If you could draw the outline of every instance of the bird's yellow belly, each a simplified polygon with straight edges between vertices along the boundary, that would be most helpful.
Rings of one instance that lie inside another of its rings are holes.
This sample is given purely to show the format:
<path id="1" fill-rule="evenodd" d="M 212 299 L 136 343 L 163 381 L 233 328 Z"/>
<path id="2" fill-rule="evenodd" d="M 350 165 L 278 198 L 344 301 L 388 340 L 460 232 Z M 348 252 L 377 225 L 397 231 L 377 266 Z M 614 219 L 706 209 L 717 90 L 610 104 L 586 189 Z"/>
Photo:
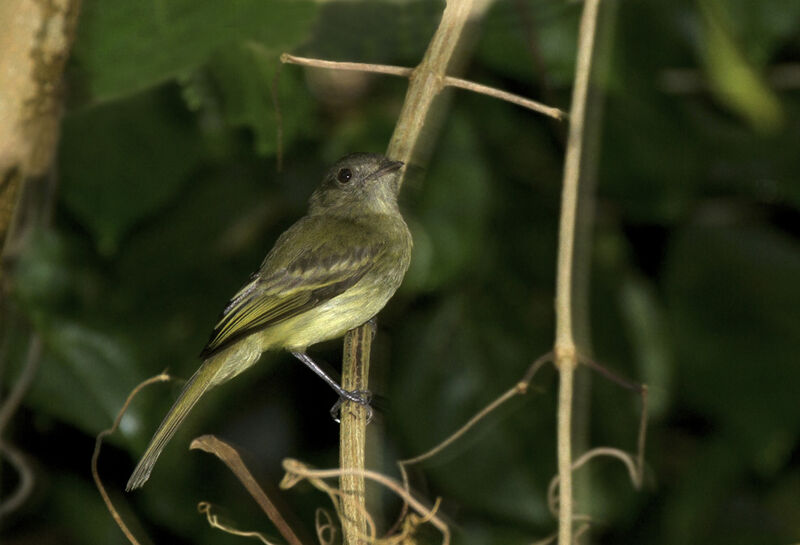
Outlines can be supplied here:
<path id="1" fill-rule="evenodd" d="M 364 291 L 373 291 L 356 285 L 337 297 L 299 315 L 281 322 L 253 335 L 257 339 L 262 351 L 266 350 L 283 348 L 302 351 L 308 346 L 327 340 L 342 336 L 345 332 L 366 322 L 378 313 L 386 303 L 391 295 L 381 297 L 373 292 L 371 297 L 364 297 Z"/>

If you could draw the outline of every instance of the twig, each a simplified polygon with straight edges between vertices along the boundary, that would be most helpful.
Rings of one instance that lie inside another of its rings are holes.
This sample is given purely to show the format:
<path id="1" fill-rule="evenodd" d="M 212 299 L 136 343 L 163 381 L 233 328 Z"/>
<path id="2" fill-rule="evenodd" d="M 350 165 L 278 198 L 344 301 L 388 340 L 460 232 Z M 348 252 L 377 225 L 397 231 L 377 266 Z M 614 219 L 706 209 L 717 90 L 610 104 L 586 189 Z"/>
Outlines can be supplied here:
<path id="1" fill-rule="evenodd" d="M 320 59 L 304 57 L 283 53 L 280 58 L 280 62 L 312 67 L 339 70 L 365 72 L 408 77 L 413 73 L 414 69 L 406 67 L 370 63 L 350 62 L 332 61 Z"/>
<path id="2" fill-rule="evenodd" d="M 633 382 L 623 377 L 602 365 L 590 359 L 580 355 L 579 361 L 597 372 L 610 381 L 624 388 L 640 393 L 646 388 L 646 386 L 638 383 Z"/>
<path id="3" fill-rule="evenodd" d="M 19 482 L 13 493 L 0 504 L 0 520 L 17 510 L 27 499 L 33 490 L 34 484 L 34 477 L 33 472 L 23 453 L 12 444 L 6 441 L 0 441 L 0 453 L 18 473 Z"/>
<path id="4" fill-rule="evenodd" d="M 640 473 L 639 480 L 637 488 L 642 486 L 644 471 L 644 459 L 646 439 L 648 408 L 647 399 L 648 401 L 648 389 L 647 385 L 642 385 L 641 394 L 642 404 L 637 444 L 637 463 Z"/>
<path id="5" fill-rule="evenodd" d="M 336 542 L 336 538 L 338 530 L 338 526 L 334 524 L 333 519 L 328 511 L 318 507 L 315 511 L 315 527 L 317 534 L 317 539 L 321 545 L 330 545 Z"/>
<path id="6" fill-rule="evenodd" d="M 265 536 L 258 532 L 252 531 L 243 531 L 232 527 L 219 521 L 219 517 L 212 511 L 212 505 L 208 502 L 200 502 L 197 507 L 199 512 L 205 515 L 209 526 L 229 534 L 241 537 L 250 537 L 255 538 L 262 542 L 265 545 L 275 545 L 275 543 L 268 540 Z"/>
<path id="7" fill-rule="evenodd" d="M 155 383 L 168 381 L 173 378 L 165 373 L 161 373 L 142 382 L 133 389 L 115 418 L 111 428 L 102 431 L 97 435 L 94 449 L 91 461 L 91 470 L 94 481 L 108 510 L 123 533 L 131 544 L 136 545 L 140 545 L 140 543 L 130 530 L 113 504 L 100 478 L 99 473 L 97 468 L 99 456 L 104 438 L 114 433 L 118 428 L 121 420 L 135 396 L 144 388 Z"/>
<path id="8" fill-rule="evenodd" d="M 552 361 L 552 353 L 547 353 L 540 357 L 531 364 L 524 377 L 512 387 L 481 410 L 459 429 L 434 447 L 424 453 L 411 458 L 399 461 L 398 464 L 403 467 L 419 463 L 434 456 L 446 448 L 461 437 L 479 422 L 515 396 L 527 393 L 531 382 L 538 371 L 545 364 Z"/>
<path id="9" fill-rule="evenodd" d="M 213 454 L 223 461 L 245 487 L 276 527 L 285 540 L 292 545 L 303 545 L 301 541 L 257 482 L 244 463 L 236 450 L 226 443 L 211 435 L 204 435 L 194 439 L 190 445 L 189 449 L 198 449 Z"/>
<path id="10" fill-rule="evenodd" d="M 625 465 L 631 482 L 636 490 L 641 487 L 643 476 L 643 467 L 638 465 L 632 456 L 623 450 L 611 447 L 596 447 L 586 452 L 574 461 L 571 467 L 573 472 L 581 468 L 594 458 L 604 456 L 618 459 Z M 554 517 L 560 510 L 558 499 L 556 492 L 560 479 L 557 474 L 551 481 L 548 488 L 548 506 Z M 580 518 L 584 520 L 588 520 L 588 516 L 584 515 L 574 515 L 574 520 Z"/>
<path id="11" fill-rule="evenodd" d="M 598 363 L 584 357 L 580 357 L 580 363 L 585 364 L 609 380 L 624 388 L 638 392 L 641 399 L 641 409 L 639 427 L 637 437 L 637 460 L 635 464 L 639 471 L 638 478 L 631 478 L 636 489 L 640 488 L 642 484 L 644 465 L 648 411 L 648 386 L 630 381 L 622 377 Z"/>
<path id="12" fill-rule="evenodd" d="M 484 418 L 514 397 L 526 394 L 534 377 L 544 364 L 552 361 L 552 353 L 548 352 L 538 358 L 530 365 L 522 379 L 472 417 L 456 431 L 445 439 L 424 453 L 408 459 L 397 461 L 400 470 L 404 486 L 410 494 L 410 488 L 407 467 L 434 457 L 465 434 Z M 393 526 L 386 533 L 391 534 L 401 524 L 405 517 L 409 506 L 405 503 Z"/>
<path id="13" fill-rule="evenodd" d="M 21 373 L 11 392 L 0 407 L 0 436 L 1 438 L 6 428 L 28 390 L 36 373 L 40 359 L 42 345 L 40 337 L 34 333 L 31 338 L 27 356 Z"/>
<path id="14" fill-rule="evenodd" d="M 19 483 L 14 492 L 0 503 L 0 519 L 15 511 L 24 503 L 33 490 L 34 482 L 34 476 L 23 453 L 10 442 L 2 438 L 5 430 L 28 390 L 36 374 L 39 365 L 42 345 L 40 337 L 34 333 L 31 338 L 27 356 L 21 373 L 11 392 L 0 407 L 0 454 L 6 458 L 19 474 Z"/>
<path id="15" fill-rule="evenodd" d="M 445 80 L 445 85 L 464 89 L 500 99 L 537 112 L 553 118 L 560 121 L 567 117 L 567 113 L 555 107 L 548 106 L 536 101 L 529 99 L 501 90 L 492 87 L 462 79 L 448 76 Z"/>
<path id="16" fill-rule="evenodd" d="M 627 468 L 631 482 L 635 489 L 642 488 L 644 473 L 644 458 L 648 411 L 647 398 L 648 390 L 647 385 L 633 383 L 612 372 L 599 364 L 581 357 L 579 362 L 602 374 L 606 378 L 624 388 L 636 391 L 641 395 L 641 409 L 640 420 L 636 443 L 637 447 L 635 458 L 621 449 L 610 447 L 598 447 L 589 450 L 572 463 L 571 473 L 585 465 L 595 457 L 606 456 L 619 459 Z M 560 503 L 556 494 L 561 477 L 557 475 L 551 480 L 548 490 L 548 507 L 554 517 L 558 517 L 560 512 Z M 575 534 L 573 540 L 577 541 L 580 534 L 588 530 L 590 519 L 588 515 L 573 514 L 572 522 L 581 521 L 587 522 Z"/>
<path id="17" fill-rule="evenodd" d="M 584 140 L 584 126 L 592 56 L 594 46 L 599 0 L 585 0 L 580 24 L 575 81 L 572 97 L 569 131 L 563 179 L 562 201 L 556 281 L 556 334 L 554 350 L 555 362 L 560 374 L 559 389 L 557 435 L 558 472 L 560 481 L 559 524 L 559 545 L 572 545 L 572 517 L 573 505 L 571 468 L 572 464 L 571 425 L 574 372 L 578 362 L 573 327 L 573 304 L 572 300 L 576 215 L 580 174 Z"/>
<path id="18" fill-rule="evenodd" d="M 568 115 L 564 111 L 518 95 L 489 86 L 473 82 L 460 78 L 444 75 L 442 81 L 442 87 L 456 87 L 510 102 L 530 110 L 538 112 L 558 120 L 563 120 Z M 284 53 L 281 57 L 281 62 L 313 67 L 340 70 L 366 72 L 406 77 L 410 77 L 416 72 L 412 68 L 390 65 L 366 63 L 332 61 L 296 56 Z"/>

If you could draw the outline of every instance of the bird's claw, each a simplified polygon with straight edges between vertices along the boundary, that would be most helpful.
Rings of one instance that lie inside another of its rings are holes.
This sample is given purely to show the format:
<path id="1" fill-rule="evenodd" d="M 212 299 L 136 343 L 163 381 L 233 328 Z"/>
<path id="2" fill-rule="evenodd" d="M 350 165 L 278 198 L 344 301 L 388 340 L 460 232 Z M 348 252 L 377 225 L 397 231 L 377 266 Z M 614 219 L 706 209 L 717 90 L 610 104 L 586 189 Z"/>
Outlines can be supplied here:
<path id="1" fill-rule="evenodd" d="M 348 391 L 346 389 L 329 411 L 335 422 L 340 423 L 341 421 L 339 416 L 342 406 L 345 401 L 351 401 L 364 407 L 367 412 L 367 423 L 371 422 L 373 415 L 373 410 L 370 404 L 372 396 L 371 392 L 367 390 L 358 390 Z"/>

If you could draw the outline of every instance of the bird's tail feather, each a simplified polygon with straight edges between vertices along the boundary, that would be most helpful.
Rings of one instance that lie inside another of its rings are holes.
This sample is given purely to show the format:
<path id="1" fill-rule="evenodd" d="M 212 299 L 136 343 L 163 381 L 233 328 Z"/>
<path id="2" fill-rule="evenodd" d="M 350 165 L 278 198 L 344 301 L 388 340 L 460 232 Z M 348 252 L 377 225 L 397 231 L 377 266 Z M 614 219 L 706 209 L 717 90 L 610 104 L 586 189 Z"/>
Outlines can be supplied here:
<path id="1" fill-rule="evenodd" d="M 148 480 L 154 465 L 165 446 L 172 437 L 189 412 L 207 390 L 218 383 L 217 376 L 224 359 L 221 355 L 205 361 L 189 380 L 158 428 L 133 472 L 126 486 L 126 492 L 140 487 Z"/>

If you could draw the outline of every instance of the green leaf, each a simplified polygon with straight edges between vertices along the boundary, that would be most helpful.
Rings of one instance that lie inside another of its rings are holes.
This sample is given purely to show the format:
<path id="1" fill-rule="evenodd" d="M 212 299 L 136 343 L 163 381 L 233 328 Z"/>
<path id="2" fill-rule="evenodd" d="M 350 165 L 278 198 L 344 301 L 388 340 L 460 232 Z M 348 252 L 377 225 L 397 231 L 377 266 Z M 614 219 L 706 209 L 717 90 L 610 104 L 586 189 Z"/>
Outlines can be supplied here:
<path id="1" fill-rule="evenodd" d="M 158 209 L 175 196 L 201 157 L 202 145 L 193 120 L 180 106 L 176 94 L 160 90 L 134 96 L 122 101 L 105 104 L 69 115 L 65 120 L 60 152 L 63 201 L 73 214 L 91 230 L 102 253 L 115 252 L 120 239 L 135 223 Z"/>
<path id="2" fill-rule="evenodd" d="M 434 289 L 468 269 L 470 263 L 476 256 L 474 249 L 483 245 L 484 226 L 492 201 L 490 189 L 490 174 L 480 156 L 476 132 L 462 116 L 453 116 L 445 133 L 439 159 L 428 174 L 420 200 L 416 221 L 412 221 L 413 233 L 418 246 L 405 282 L 405 289 Z"/>
<path id="3" fill-rule="evenodd" d="M 131 347 L 120 339 L 87 325 L 67 320 L 53 319 L 38 331 L 45 344 L 40 368 L 26 402 L 51 417 L 69 423 L 91 435 L 109 427 L 130 391 L 137 383 Z M 133 412 L 127 417 L 131 423 L 138 421 Z"/>
<path id="4" fill-rule="evenodd" d="M 579 6 L 561 2 L 518 3 L 512 2 L 494 2 L 482 26 L 483 34 L 477 54 L 480 59 L 494 70 L 529 83 L 535 83 L 546 80 L 549 84 L 571 85 L 574 71 L 577 42 L 578 19 L 580 14 Z"/>
<path id="5" fill-rule="evenodd" d="M 132 2 L 125 0 L 88 0 L 83 3 L 80 24 L 73 54 L 73 61 L 86 92 L 91 100 L 107 100 L 133 93 L 158 84 L 194 69 L 206 60 L 211 53 L 226 46 L 251 40 L 276 50 L 292 49 L 306 37 L 316 11 L 315 2 L 295 0 L 163 0 Z"/>
<path id="6" fill-rule="evenodd" d="M 740 45 L 742 50 L 747 52 L 749 58 L 760 67 L 768 65 L 780 50 L 784 41 L 795 39 L 800 29 L 800 4 L 794 0 L 772 0 L 768 3 L 756 2 L 749 0 L 725 0 L 724 7 L 729 16 L 726 20 Z"/>
<path id="7" fill-rule="evenodd" d="M 651 387 L 648 400 L 649 418 L 654 419 L 661 418 L 667 410 L 673 394 L 674 370 L 674 360 L 669 337 L 664 322 L 664 307 L 657 297 L 653 286 L 637 275 L 629 275 L 623 278 L 617 277 L 621 282 L 619 293 L 619 304 L 626 331 L 637 366 L 639 380 Z"/>
<path id="8" fill-rule="evenodd" d="M 287 149 L 297 137 L 313 133 L 313 101 L 301 77 L 302 72 L 293 67 L 281 67 L 277 61 L 280 50 L 267 48 L 255 41 L 228 48 L 213 56 L 206 68 L 195 73 L 185 83 L 184 93 L 193 109 L 209 111 L 221 116 L 230 126 L 250 129 L 255 137 L 255 149 L 261 155 L 274 154 L 278 149 L 280 136 L 282 146 Z"/>
<path id="9" fill-rule="evenodd" d="M 684 401 L 721 427 L 763 471 L 772 471 L 785 461 L 800 430 L 800 414 L 797 410 L 797 390 L 789 386 L 800 383 L 800 369 L 797 365 L 797 355 L 800 351 L 800 294 L 796 282 L 800 274 L 800 244 L 778 232 L 758 227 L 697 227 L 685 229 L 670 251 L 667 273 L 667 297 L 681 379 L 680 392 Z"/>
<path id="10" fill-rule="evenodd" d="M 703 18 L 706 43 L 704 48 L 705 60 L 712 91 L 732 110 L 744 118 L 755 129 L 763 133 L 776 133 L 785 122 L 783 109 L 778 97 L 767 84 L 763 76 L 749 62 L 733 35 L 724 10 L 724 5 L 716 0 L 702 0 L 699 4 Z"/>

